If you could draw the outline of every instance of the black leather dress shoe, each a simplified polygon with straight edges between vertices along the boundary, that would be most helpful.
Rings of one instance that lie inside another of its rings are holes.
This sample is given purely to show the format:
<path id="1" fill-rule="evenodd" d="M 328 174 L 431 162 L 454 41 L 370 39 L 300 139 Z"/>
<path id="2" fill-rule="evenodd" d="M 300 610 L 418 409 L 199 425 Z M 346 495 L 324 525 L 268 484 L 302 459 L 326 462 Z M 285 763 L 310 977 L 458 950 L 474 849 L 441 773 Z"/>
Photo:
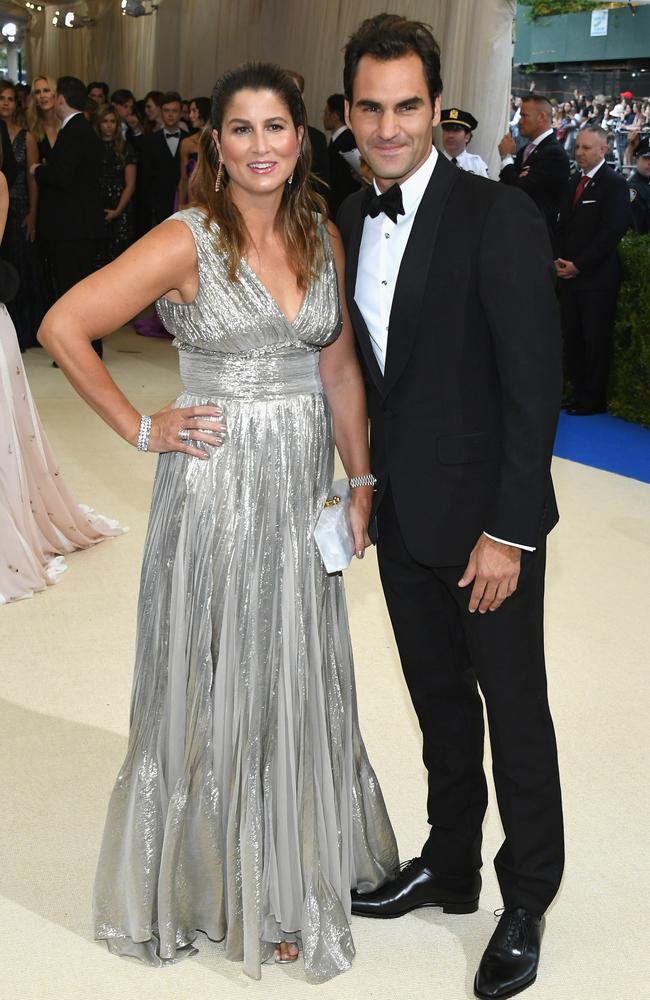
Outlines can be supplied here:
<path id="1" fill-rule="evenodd" d="M 577 404 L 570 407 L 567 407 L 565 412 L 571 416 L 588 416 L 607 412 L 605 407 L 588 407 Z"/>
<path id="2" fill-rule="evenodd" d="M 522 907 L 505 910 L 481 960 L 474 982 L 474 994 L 481 1000 L 504 1000 L 519 993 L 535 982 L 539 962 L 541 941 L 545 923 L 544 917 L 535 917 Z"/>
<path id="3" fill-rule="evenodd" d="M 382 918 L 395 918 L 421 907 L 442 907 L 445 913 L 465 914 L 475 912 L 478 908 L 481 880 L 480 874 L 476 872 L 468 876 L 437 876 L 427 868 L 422 858 L 415 858 L 403 865 L 395 877 L 380 888 L 366 895 L 352 891 L 352 915 Z"/>

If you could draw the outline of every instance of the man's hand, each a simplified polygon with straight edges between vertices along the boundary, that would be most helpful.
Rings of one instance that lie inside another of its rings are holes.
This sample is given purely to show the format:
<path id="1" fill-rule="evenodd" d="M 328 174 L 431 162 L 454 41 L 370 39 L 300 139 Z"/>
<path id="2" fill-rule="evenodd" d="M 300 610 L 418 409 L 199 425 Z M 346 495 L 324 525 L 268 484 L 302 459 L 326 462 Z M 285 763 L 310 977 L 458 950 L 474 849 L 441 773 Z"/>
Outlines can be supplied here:
<path id="1" fill-rule="evenodd" d="M 567 279 L 575 277 L 580 273 L 573 262 L 558 257 L 555 262 L 556 277 L 563 279 Z"/>
<path id="2" fill-rule="evenodd" d="M 520 570 L 521 550 L 517 547 L 495 541 L 482 534 L 470 555 L 467 566 L 458 586 L 462 588 L 466 587 L 474 581 L 469 603 L 469 610 L 472 614 L 478 609 L 483 615 L 487 610 L 494 611 L 500 607 L 504 600 L 513 594 L 517 587 Z"/>
<path id="3" fill-rule="evenodd" d="M 515 156 L 517 148 L 515 140 L 508 131 L 503 137 L 499 144 L 498 149 L 499 153 L 502 158 L 506 156 Z"/>

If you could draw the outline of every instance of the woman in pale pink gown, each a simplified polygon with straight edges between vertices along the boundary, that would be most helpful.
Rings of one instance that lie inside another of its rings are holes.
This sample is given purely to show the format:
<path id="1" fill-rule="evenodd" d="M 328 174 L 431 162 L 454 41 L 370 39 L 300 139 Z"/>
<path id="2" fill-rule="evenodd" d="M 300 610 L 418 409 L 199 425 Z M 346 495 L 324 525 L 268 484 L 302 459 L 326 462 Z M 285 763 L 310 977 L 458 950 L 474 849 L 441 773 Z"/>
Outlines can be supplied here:
<path id="1" fill-rule="evenodd" d="M 88 508 L 77 505 L 62 477 L 42 428 L 27 381 L 14 327 L 5 305 L 0 303 L 0 605 L 25 598 L 57 581 L 57 577 L 66 569 L 64 555 L 77 549 L 86 548 L 123 531 L 116 522 L 95 514 Z M 0 172 L 0 239 L 4 230 L 8 207 L 8 192 L 5 176 Z"/>

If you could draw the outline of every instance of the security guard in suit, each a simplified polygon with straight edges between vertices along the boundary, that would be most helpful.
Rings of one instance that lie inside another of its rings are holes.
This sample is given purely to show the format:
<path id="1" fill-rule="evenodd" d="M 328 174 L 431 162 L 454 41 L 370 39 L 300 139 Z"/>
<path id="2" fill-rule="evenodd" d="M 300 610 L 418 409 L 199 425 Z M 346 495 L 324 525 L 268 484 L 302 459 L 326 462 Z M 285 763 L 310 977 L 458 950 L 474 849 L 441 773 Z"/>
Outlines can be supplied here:
<path id="1" fill-rule="evenodd" d="M 469 113 L 458 108 L 451 108 L 442 111 L 440 125 L 442 129 L 443 143 L 443 151 L 446 158 L 465 171 L 488 178 L 488 166 L 479 155 L 468 153 L 467 147 L 478 124 L 476 118 Z"/>
<path id="2" fill-rule="evenodd" d="M 635 170 L 628 180 L 630 194 L 632 221 L 635 230 L 641 234 L 650 234 L 650 136 L 646 136 L 638 142 L 633 154 L 636 159 Z"/>

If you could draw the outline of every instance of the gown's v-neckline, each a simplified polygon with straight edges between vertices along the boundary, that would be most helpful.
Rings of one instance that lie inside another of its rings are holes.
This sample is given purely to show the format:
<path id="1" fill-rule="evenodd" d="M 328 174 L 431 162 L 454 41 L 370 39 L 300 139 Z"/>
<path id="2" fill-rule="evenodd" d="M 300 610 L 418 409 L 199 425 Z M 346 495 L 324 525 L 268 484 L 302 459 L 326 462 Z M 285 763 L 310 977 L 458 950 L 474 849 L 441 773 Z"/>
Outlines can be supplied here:
<path id="1" fill-rule="evenodd" d="M 275 297 L 246 260 L 242 256 L 241 261 L 245 266 L 255 281 L 275 308 L 277 312 L 284 320 L 289 327 L 294 328 L 298 322 L 304 310 L 308 298 L 312 283 L 310 283 L 304 295 L 299 308 L 293 320 L 291 322 L 284 311 L 279 305 Z"/>

